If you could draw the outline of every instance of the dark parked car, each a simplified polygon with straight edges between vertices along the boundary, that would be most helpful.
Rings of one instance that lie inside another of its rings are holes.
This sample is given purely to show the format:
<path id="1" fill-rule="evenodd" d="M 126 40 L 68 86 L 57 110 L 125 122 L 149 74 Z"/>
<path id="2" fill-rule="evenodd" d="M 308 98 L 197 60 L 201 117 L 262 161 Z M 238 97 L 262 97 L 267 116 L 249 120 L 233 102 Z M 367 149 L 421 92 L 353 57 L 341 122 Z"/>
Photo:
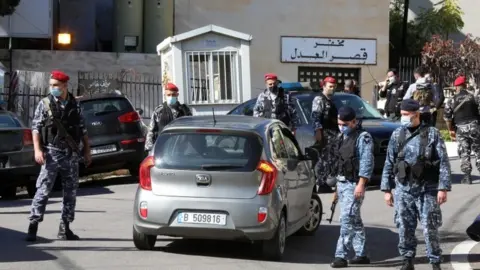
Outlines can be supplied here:
<path id="1" fill-rule="evenodd" d="M 356 95 L 339 92 L 334 94 L 333 100 L 337 108 L 348 105 L 356 110 L 358 118 L 361 119 L 362 127 L 373 136 L 375 143 L 375 162 L 374 175 L 370 183 L 378 184 L 380 179 L 384 164 L 388 143 L 391 135 L 396 128 L 400 126 L 399 124 L 386 119 L 380 114 L 378 110 Z M 300 145 L 300 149 L 304 149 L 314 144 L 314 132 L 311 117 L 311 112 L 313 99 L 319 94 L 319 89 L 313 88 L 305 83 L 285 83 L 280 85 L 286 90 L 284 91 L 294 97 L 296 109 L 299 115 L 299 121 L 296 133 L 296 137 Z M 226 114 L 252 116 L 256 98 L 254 98 L 241 104 Z"/>
<path id="2" fill-rule="evenodd" d="M 34 159 L 33 143 L 31 129 L 26 126 L 14 113 L 0 109 L 0 196 L 4 199 L 10 199 L 16 196 L 17 187 L 26 186 L 30 196 L 33 197 L 35 190 L 35 180 L 38 175 L 40 167 L 36 163 Z"/>
<path id="3" fill-rule="evenodd" d="M 92 157 L 92 164 L 87 168 L 82 164 L 80 164 L 80 175 L 85 175 L 108 172 L 120 169 L 129 169 L 132 175 L 137 176 L 140 164 L 146 155 L 144 148 L 145 138 L 142 128 L 141 114 L 144 112 L 140 109 L 135 109 L 127 98 L 120 93 L 103 93 L 86 96 L 76 98 L 82 109 L 89 137 Z"/>

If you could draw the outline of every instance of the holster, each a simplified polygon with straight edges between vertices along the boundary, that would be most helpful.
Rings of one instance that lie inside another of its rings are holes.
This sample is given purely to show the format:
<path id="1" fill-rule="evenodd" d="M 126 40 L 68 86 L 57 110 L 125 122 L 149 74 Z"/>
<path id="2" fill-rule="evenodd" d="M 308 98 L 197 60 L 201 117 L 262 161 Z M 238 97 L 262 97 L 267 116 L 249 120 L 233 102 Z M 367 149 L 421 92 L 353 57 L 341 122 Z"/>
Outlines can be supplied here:
<path id="1" fill-rule="evenodd" d="M 406 184 L 409 178 L 410 171 L 410 167 L 408 163 L 406 161 L 402 160 L 401 160 L 399 161 L 398 161 L 395 167 L 397 168 L 396 171 L 397 178 L 400 183 L 404 185 Z"/>

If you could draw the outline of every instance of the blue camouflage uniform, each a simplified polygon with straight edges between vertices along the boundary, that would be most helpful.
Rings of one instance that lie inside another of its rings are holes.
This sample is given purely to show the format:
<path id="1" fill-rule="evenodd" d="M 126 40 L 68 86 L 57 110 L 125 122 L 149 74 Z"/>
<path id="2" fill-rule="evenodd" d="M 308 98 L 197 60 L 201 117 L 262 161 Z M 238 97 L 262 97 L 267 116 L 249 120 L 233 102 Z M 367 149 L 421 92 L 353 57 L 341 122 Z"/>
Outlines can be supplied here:
<path id="1" fill-rule="evenodd" d="M 283 122 L 294 131 L 299 120 L 298 115 L 295 108 L 293 98 L 288 94 L 279 92 L 279 94 L 272 93 L 269 89 L 265 89 L 264 91 L 260 93 L 254 106 L 253 113 L 253 117 L 261 117 L 271 119 L 277 119 Z"/>
<path id="2" fill-rule="evenodd" d="M 428 160 L 432 160 L 432 156 L 436 156 L 439 161 L 439 170 L 438 183 L 431 181 L 418 182 L 426 179 L 415 179 L 402 184 L 394 171 L 397 156 L 399 152 L 399 137 L 403 129 L 406 141 L 412 134 L 408 128 L 404 127 L 397 128 L 393 133 L 389 142 L 386 159 L 381 182 L 381 190 L 385 192 L 390 192 L 395 188 L 394 197 L 394 208 L 395 210 L 394 221 L 398 229 L 399 239 L 398 249 L 401 256 L 408 260 L 413 259 L 416 255 L 417 240 L 415 234 L 418 219 L 422 224 L 429 261 L 433 264 L 439 264 L 441 260 L 442 250 L 439 244 L 439 239 L 438 230 L 442 224 L 442 215 L 440 207 L 437 201 L 437 194 L 439 190 L 451 191 L 451 170 L 449 160 L 444 142 L 437 128 L 423 126 L 419 128 L 428 128 L 427 144 L 425 150 L 424 157 Z M 417 135 L 407 142 L 404 147 L 405 155 L 405 162 L 409 164 L 415 164 L 420 154 L 420 135 Z"/>
<path id="3" fill-rule="evenodd" d="M 75 217 L 76 194 L 79 183 L 79 170 L 78 165 L 80 158 L 77 154 L 65 148 L 60 149 L 50 144 L 43 146 L 45 158 L 45 162 L 42 167 L 36 183 L 37 190 L 34 198 L 32 202 L 31 211 L 29 218 L 30 222 L 42 222 L 43 218 L 50 193 L 56 180 L 58 174 L 60 174 L 63 188 L 63 204 L 61 216 L 62 220 L 69 223 L 73 222 Z M 43 99 L 37 106 L 32 123 L 32 132 L 40 134 L 49 116 Z M 83 136 L 87 136 L 87 131 L 85 127 L 84 120 L 80 107 L 78 105 L 78 110 L 80 118 L 80 123 L 79 128 Z M 54 99 L 60 106 L 63 111 L 68 102 L 74 97 L 69 93 L 70 98 L 65 103 L 55 98 Z"/>
<path id="4" fill-rule="evenodd" d="M 366 238 L 364 227 L 360 211 L 364 198 L 356 199 L 354 195 L 355 188 L 360 177 L 370 180 L 374 167 L 374 157 L 373 153 L 374 147 L 372 135 L 362 130 L 356 141 L 355 146 L 359 164 L 358 179 L 347 179 L 342 175 L 338 175 L 337 190 L 338 200 L 340 204 L 340 236 L 337 243 L 335 254 L 336 258 L 346 259 L 348 252 L 352 247 L 357 257 L 363 257 L 367 256 L 366 248 L 365 244 Z"/>

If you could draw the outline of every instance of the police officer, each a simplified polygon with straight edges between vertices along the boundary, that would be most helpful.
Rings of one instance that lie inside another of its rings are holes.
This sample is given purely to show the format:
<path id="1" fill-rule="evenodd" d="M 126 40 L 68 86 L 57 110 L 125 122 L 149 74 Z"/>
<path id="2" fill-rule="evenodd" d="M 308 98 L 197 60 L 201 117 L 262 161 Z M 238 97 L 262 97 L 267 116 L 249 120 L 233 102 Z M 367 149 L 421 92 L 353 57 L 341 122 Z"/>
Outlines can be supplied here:
<path id="1" fill-rule="evenodd" d="M 373 141 L 372 136 L 358 125 L 355 111 L 350 107 L 340 107 L 338 114 L 338 125 L 341 133 L 338 139 L 338 171 L 337 194 L 340 205 L 341 216 L 340 235 L 336 247 L 335 258 L 331 265 L 334 269 L 348 266 L 348 264 L 369 264 L 370 260 L 367 256 L 365 241 L 366 237 L 360 211 L 364 198 L 366 186 L 371 177 L 374 168 Z M 353 246 L 356 256 L 347 263 L 346 257 Z"/>
<path id="2" fill-rule="evenodd" d="M 333 169 L 336 163 L 336 159 L 335 148 L 336 138 L 339 133 L 338 125 L 337 121 L 338 111 L 332 99 L 336 88 L 336 80 L 332 77 L 326 77 L 323 81 L 323 92 L 314 98 L 312 105 L 312 113 L 311 117 L 315 133 L 315 138 L 317 147 L 320 148 L 320 156 L 315 166 L 315 173 L 317 177 L 317 181 L 319 186 L 319 192 L 330 192 L 332 191 L 331 187 L 327 185 L 327 179 L 334 173 Z"/>
<path id="3" fill-rule="evenodd" d="M 36 162 L 42 165 L 36 184 L 37 190 L 32 202 L 31 211 L 29 218 L 30 222 L 26 241 L 35 241 L 39 224 L 43 219 L 50 193 L 58 175 L 62 179 L 63 193 L 63 205 L 58 235 L 58 239 L 69 240 L 79 240 L 80 238 L 71 231 L 69 226 L 74 220 L 76 201 L 76 194 L 79 183 L 79 170 L 78 165 L 80 158 L 78 154 L 78 147 L 81 141 L 84 146 L 84 161 L 86 166 L 90 165 L 91 159 L 89 143 L 82 113 L 79 106 L 74 97 L 67 89 L 67 85 L 69 78 L 66 74 L 60 71 L 52 71 L 49 83 L 50 87 L 50 94 L 38 103 L 32 123 L 32 128 L 34 147 L 34 154 Z"/>
<path id="4" fill-rule="evenodd" d="M 347 79 L 344 83 L 344 92 L 346 93 L 353 94 L 359 96 L 360 96 L 359 89 L 357 87 L 356 82 L 355 80 Z"/>
<path id="5" fill-rule="evenodd" d="M 384 85 L 380 90 L 380 96 L 386 95 L 385 109 L 384 109 L 387 117 L 393 119 L 397 119 L 399 116 L 399 110 L 398 106 L 402 99 L 405 93 L 403 85 L 400 81 L 398 77 L 398 73 L 396 69 L 390 69 L 387 73 L 387 78 Z"/>
<path id="6" fill-rule="evenodd" d="M 261 117 L 280 120 L 290 127 L 292 131 L 295 131 L 298 120 L 298 116 L 294 104 L 292 97 L 284 92 L 283 89 L 278 87 L 278 76 L 272 73 L 269 73 L 264 76 L 265 79 L 266 89 L 259 94 L 253 110 L 253 117 Z"/>
<path id="7" fill-rule="evenodd" d="M 401 120 L 402 126 L 396 129 L 391 136 L 387 150 L 387 154 L 382 176 L 381 187 L 387 205 L 395 208 L 395 216 L 394 220 L 399 232 L 399 242 L 398 247 L 400 255 L 404 257 L 404 263 L 401 269 L 405 270 L 414 269 L 413 260 L 416 254 L 417 241 L 415 235 L 418 219 L 422 225 L 425 239 L 428 258 L 433 269 L 440 269 L 442 251 L 439 245 L 439 237 L 438 230 L 442 223 L 442 218 L 440 205 L 447 201 L 447 191 L 451 191 L 451 172 L 450 165 L 444 142 L 437 128 L 422 125 L 420 121 L 419 102 L 408 98 L 401 103 Z M 393 196 L 391 190 L 396 189 Z"/>
<path id="8" fill-rule="evenodd" d="M 180 104 L 177 99 L 178 99 L 179 91 L 178 87 L 172 83 L 167 83 L 164 90 L 164 97 L 166 101 L 162 104 L 156 107 L 153 112 L 151 118 L 147 133 L 145 145 L 145 150 L 150 151 L 153 147 L 159 134 L 163 129 L 167 125 L 173 120 L 183 116 L 192 116 L 191 110 L 184 104 Z"/>
<path id="9" fill-rule="evenodd" d="M 464 174 L 464 178 L 462 179 L 462 183 L 468 184 L 472 183 L 471 175 L 472 167 L 470 160 L 470 153 L 473 152 L 475 156 L 476 167 L 480 170 L 480 127 L 479 123 L 480 115 L 480 96 L 475 96 L 466 90 L 466 79 L 464 76 L 460 76 L 454 81 L 455 91 L 456 91 L 455 95 L 446 102 L 444 110 L 444 118 L 445 120 L 452 139 L 458 141 L 458 153 L 461 159 L 461 170 Z"/>

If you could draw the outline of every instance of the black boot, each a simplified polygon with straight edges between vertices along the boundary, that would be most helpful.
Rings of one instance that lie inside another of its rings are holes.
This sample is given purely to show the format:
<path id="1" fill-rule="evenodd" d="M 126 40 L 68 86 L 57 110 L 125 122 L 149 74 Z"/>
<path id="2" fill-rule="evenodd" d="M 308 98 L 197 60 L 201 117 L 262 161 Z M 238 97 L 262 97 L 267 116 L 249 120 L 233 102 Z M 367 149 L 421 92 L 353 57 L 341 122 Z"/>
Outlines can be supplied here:
<path id="1" fill-rule="evenodd" d="M 416 269 L 414 267 L 413 260 L 409 258 L 408 259 L 404 259 L 403 264 L 401 268 L 401 270 L 412 270 Z"/>
<path id="2" fill-rule="evenodd" d="M 69 223 L 64 221 L 61 221 L 61 222 L 59 226 L 58 236 L 57 234 L 58 239 L 65 240 L 80 240 L 80 238 L 71 231 L 69 227 Z"/>
<path id="3" fill-rule="evenodd" d="M 359 264 L 357 265 L 364 264 L 370 264 L 370 259 L 368 257 L 364 256 L 359 257 L 355 256 L 353 259 L 349 260 L 349 264 Z"/>
<path id="4" fill-rule="evenodd" d="M 472 179 L 470 174 L 466 174 L 463 178 L 461 182 L 463 184 L 472 184 Z"/>
<path id="5" fill-rule="evenodd" d="M 341 258 L 335 258 L 333 262 L 329 265 L 333 268 L 343 268 L 348 267 L 348 263 L 345 259 Z"/>
<path id="6" fill-rule="evenodd" d="M 31 222 L 29 225 L 26 239 L 25 240 L 29 242 L 35 242 L 37 238 L 38 224 L 37 222 Z"/>
<path id="7" fill-rule="evenodd" d="M 432 269 L 435 270 L 441 270 L 440 263 L 434 263 L 436 264 L 432 264 Z"/>

